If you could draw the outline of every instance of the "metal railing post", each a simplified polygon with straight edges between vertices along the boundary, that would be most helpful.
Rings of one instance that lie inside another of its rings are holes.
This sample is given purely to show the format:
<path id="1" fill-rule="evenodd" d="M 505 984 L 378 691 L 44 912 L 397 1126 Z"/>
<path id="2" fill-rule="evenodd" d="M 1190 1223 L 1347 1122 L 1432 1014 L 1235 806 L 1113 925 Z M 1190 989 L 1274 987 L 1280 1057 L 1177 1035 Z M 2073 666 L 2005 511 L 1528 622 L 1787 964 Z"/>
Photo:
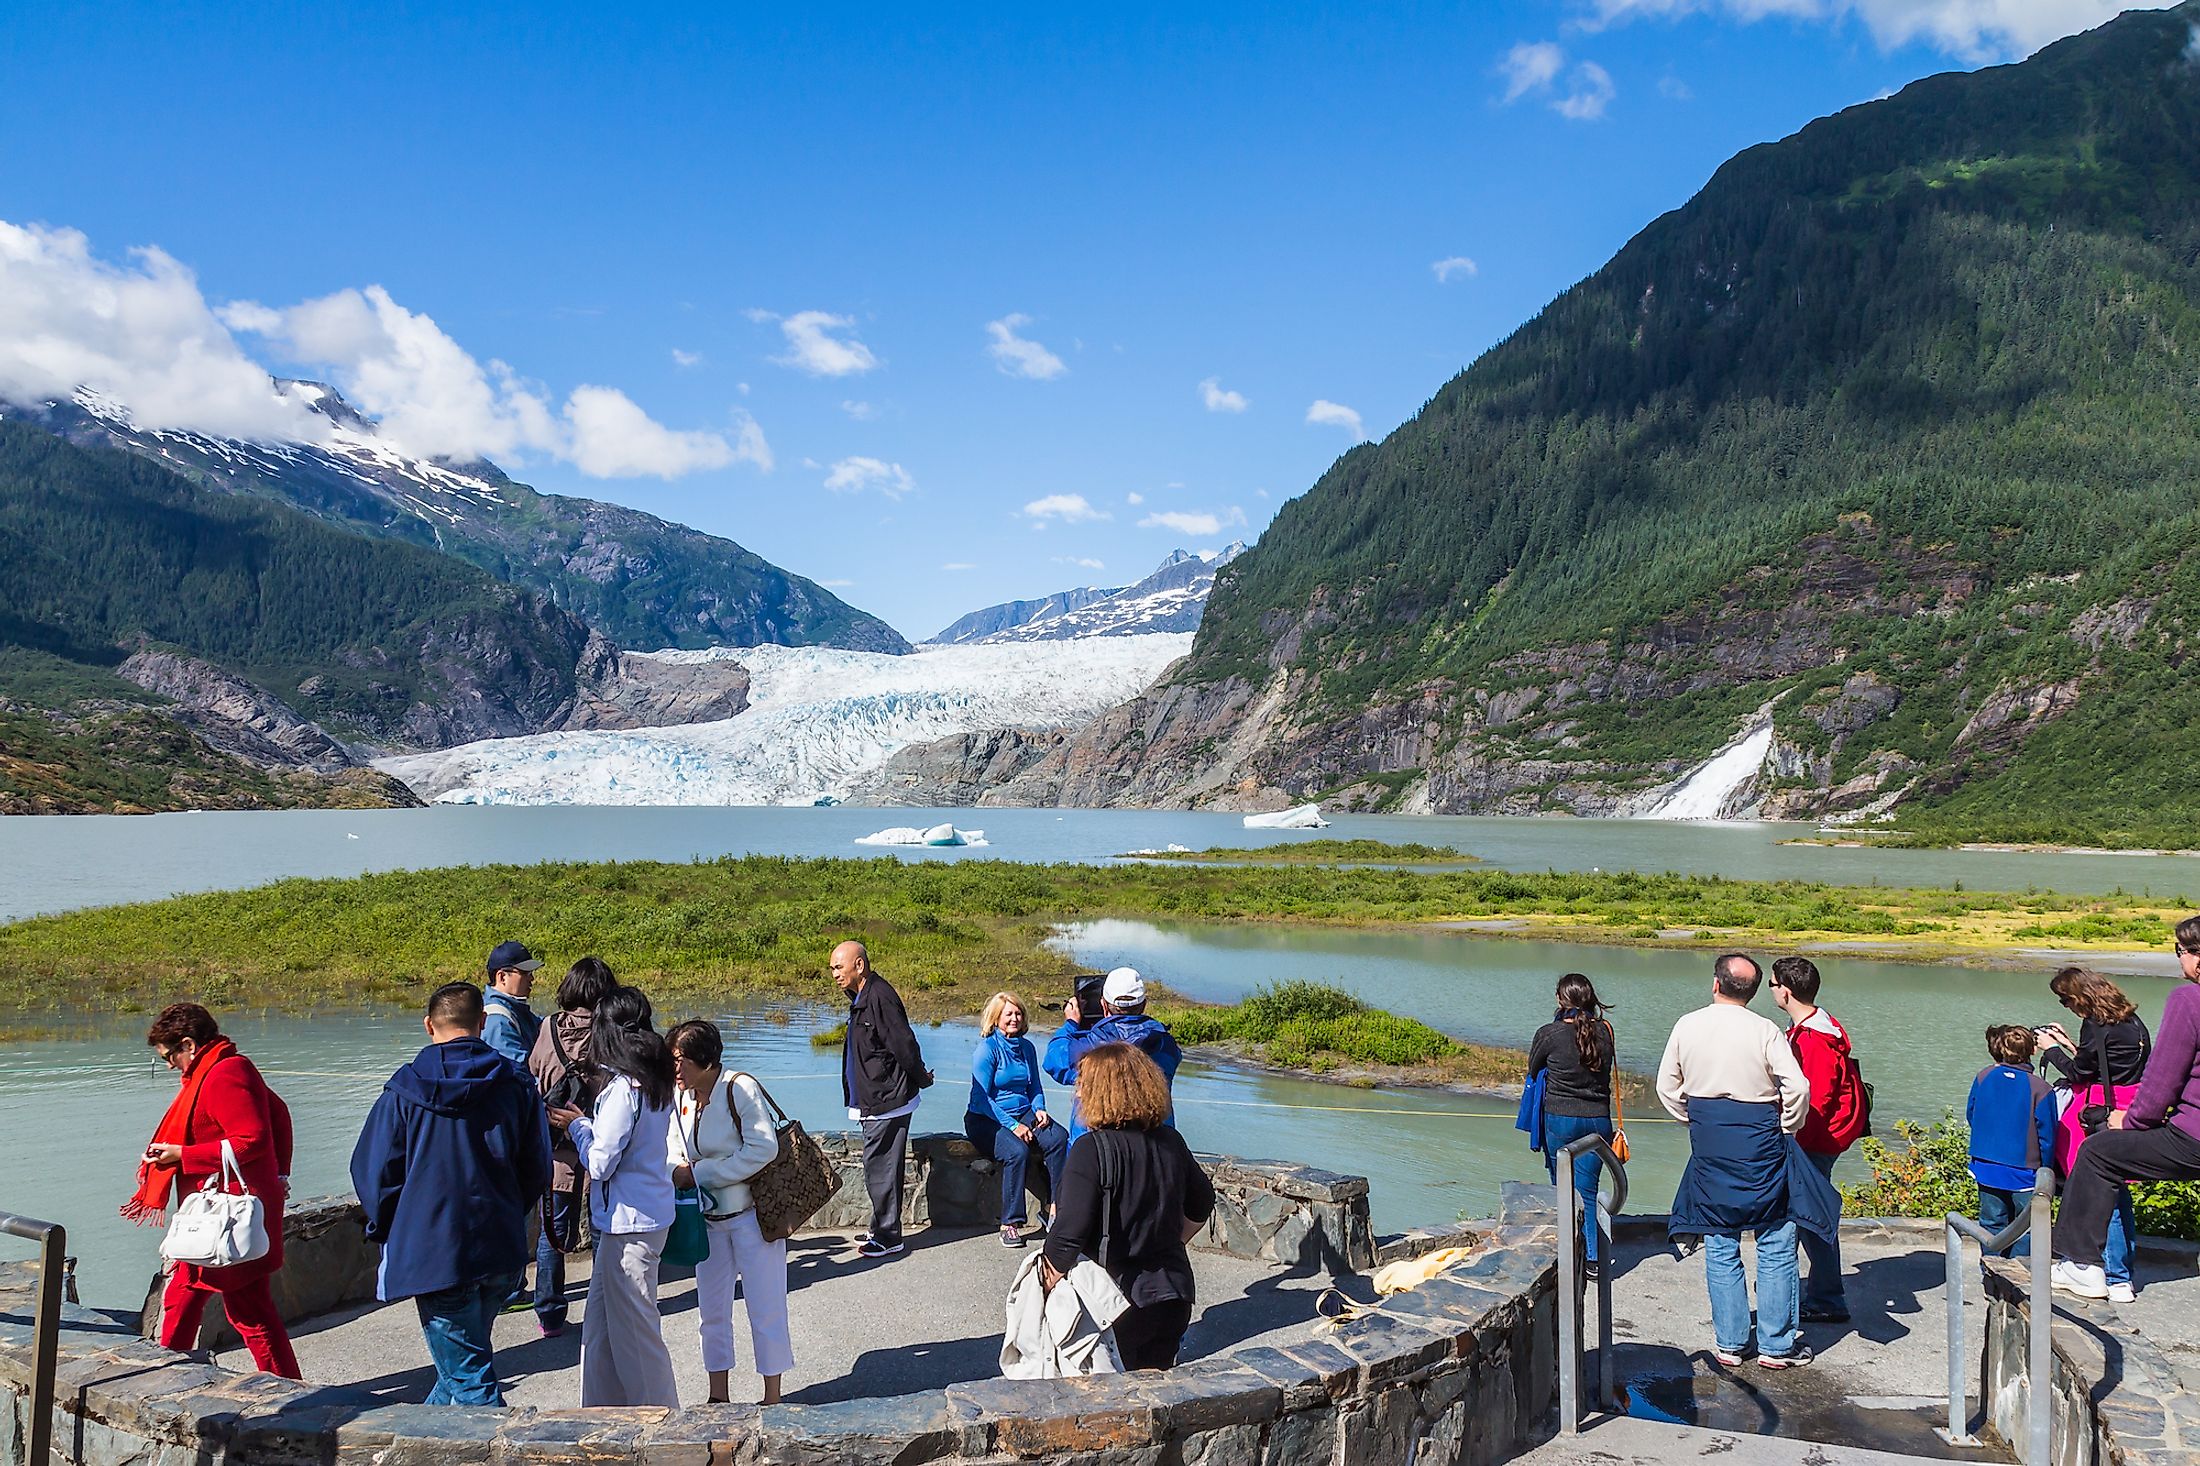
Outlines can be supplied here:
<path id="1" fill-rule="evenodd" d="M 2031 1238 L 2029 1265 L 2031 1289 L 2028 1377 L 2028 1466 L 2050 1466 L 2053 1383 L 2052 1338 L 2053 1305 L 2051 1279 L 2053 1252 L 2050 1206 L 2055 1183 L 2054 1170 L 2044 1166 L 2037 1171 L 2029 1219 Z"/>
<path id="2" fill-rule="evenodd" d="M 40 1243 L 40 1275 L 34 1327 L 33 1377 L 29 1409 L 26 1466 L 45 1466 L 50 1461 L 61 1308 L 66 1284 L 66 1233 L 62 1225 L 0 1212 L 0 1232 Z"/>
<path id="3" fill-rule="evenodd" d="M 1580 1410 L 1578 1370 L 1581 1341 L 1579 1312 L 1580 1300 L 1576 1285 L 1580 1231 L 1574 1216 L 1576 1191 L 1572 1168 L 1573 1145 L 1567 1146 L 1556 1158 L 1558 1241 L 1557 1312 L 1560 1433 L 1569 1437 L 1579 1434 Z"/>
<path id="4" fill-rule="evenodd" d="M 1946 1429 L 1934 1432 L 1951 1445 L 1974 1446 L 1980 1443 L 1967 1429 L 1967 1393 L 1964 1376 L 1965 1236 L 1979 1244 L 1983 1255 L 1998 1253 L 2028 1235 L 2029 1302 L 2026 1466 L 2050 1466 L 2052 1443 L 2052 1226 L 2050 1209 L 2055 1187 L 2055 1171 L 2043 1165 L 2036 1172 L 2031 1204 L 1998 1234 L 1989 1234 L 1973 1219 L 1952 1212 L 1946 1215 L 1948 1322 L 1949 1423 Z M 1990 1389 L 1982 1383 L 1982 1408 L 1990 1401 Z"/>
<path id="5" fill-rule="evenodd" d="M 1618 1413 L 1622 1407 L 1617 1387 L 1611 1294 L 1612 1233 L 1603 1218 L 1617 1216 L 1624 1207 L 1629 1192 L 1625 1169 L 1605 1137 L 1590 1134 L 1567 1144 L 1556 1156 L 1559 1238 L 1558 1355 L 1561 1434 L 1578 1435 L 1580 1419 L 1580 1359 L 1583 1343 L 1580 1309 L 1582 1296 L 1575 1283 L 1582 1233 L 1573 1213 L 1577 1205 L 1587 1204 L 1589 1223 L 1598 1229 L 1600 1262 L 1598 1282 L 1599 1331 L 1598 1408 Z M 1610 1205 L 1603 1205 L 1601 1195 L 1580 1199 L 1574 1180 L 1573 1163 L 1577 1155 L 1591 1151 L 1597 1152 L 1612 1186 Z"/>

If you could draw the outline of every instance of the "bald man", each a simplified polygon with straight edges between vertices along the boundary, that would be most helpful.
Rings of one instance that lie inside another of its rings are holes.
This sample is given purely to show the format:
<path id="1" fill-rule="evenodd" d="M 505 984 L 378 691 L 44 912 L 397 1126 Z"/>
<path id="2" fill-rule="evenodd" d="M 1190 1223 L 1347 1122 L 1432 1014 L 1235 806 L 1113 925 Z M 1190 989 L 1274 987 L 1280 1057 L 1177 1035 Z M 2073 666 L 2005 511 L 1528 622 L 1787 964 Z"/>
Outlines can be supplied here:
<path id="1" fill-rule="evenodd" d="M 934 1083 L 900 999 L 892 986 L 872 970 L 866 946 L 852 939 L 835 946 L 830 957 L 830 974 L 851 1005 L 843 1045 L 844 1096 L 850 1118 L 859 1122 L 863 1139 L 863 1164 L 873 1217 L 871 1231 L 858 1248 L 862 1257 L 885 1258 L 902 1254 L 901 1216 L 907 1143 L 920 1091 Z"/>

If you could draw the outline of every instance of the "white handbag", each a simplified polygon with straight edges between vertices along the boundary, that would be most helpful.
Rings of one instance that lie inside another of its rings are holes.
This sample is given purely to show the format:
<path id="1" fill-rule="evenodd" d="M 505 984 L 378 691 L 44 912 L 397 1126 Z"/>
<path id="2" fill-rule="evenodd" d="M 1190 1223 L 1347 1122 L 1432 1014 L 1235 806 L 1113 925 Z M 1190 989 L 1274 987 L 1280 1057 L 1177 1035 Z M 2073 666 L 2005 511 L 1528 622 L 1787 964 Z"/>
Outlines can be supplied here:
<path id="1" fill-rule="evenodd" d="M 204 1267 L 224 1267 L 260 1259 L 270 1250 L 262 1200 L 247 1191 L 230 1141 L 223 1140 L 221 1170 L 198 1191 L 185 1198 L 177 1208 L 161 1245 L 162 1256 L 170 1261 Z"/>

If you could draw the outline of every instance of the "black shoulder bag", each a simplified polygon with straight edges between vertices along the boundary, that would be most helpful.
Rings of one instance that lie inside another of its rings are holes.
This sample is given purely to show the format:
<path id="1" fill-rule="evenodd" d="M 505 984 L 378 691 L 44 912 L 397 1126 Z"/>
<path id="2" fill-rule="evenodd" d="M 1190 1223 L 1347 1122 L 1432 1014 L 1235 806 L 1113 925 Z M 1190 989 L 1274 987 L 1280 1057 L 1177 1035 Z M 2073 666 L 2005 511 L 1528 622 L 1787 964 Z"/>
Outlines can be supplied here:
<path id="1" fill-rule="evenodd" d="M 2095 1052 L 2098 1080 L 2105 1103 L 2089 1104 L 2081 1109 L 2078 1117 L 2081 1130 L 2090 1137 L 2106 1127 L 2112 1108 L 2113 1094 L 2105 1040 L 2105 1025 L 2095 1023 Z"/>

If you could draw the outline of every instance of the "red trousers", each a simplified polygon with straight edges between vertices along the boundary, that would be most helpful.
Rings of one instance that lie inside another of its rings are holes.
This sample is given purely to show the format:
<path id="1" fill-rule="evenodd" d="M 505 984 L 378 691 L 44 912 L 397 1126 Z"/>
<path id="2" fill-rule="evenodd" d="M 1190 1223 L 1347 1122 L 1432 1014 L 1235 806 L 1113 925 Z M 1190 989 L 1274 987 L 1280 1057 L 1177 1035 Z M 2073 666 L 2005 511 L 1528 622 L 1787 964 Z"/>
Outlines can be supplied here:
<path id="1" fill-rule="evenodd" d="M 285 1326 L 274 1303 L 266 1275 L 233 1282 L 221 1280 L 219 1273 L 179 1264 L 171 1272 L 163 1294 L 160 1342 L 165 1349 L 188 1350 L 196 1344 L 207 1303 L 218 1294 L 227 1318 L 242 1340 L 259 1370 L 291 1379 L 303 1378 Z"/>

